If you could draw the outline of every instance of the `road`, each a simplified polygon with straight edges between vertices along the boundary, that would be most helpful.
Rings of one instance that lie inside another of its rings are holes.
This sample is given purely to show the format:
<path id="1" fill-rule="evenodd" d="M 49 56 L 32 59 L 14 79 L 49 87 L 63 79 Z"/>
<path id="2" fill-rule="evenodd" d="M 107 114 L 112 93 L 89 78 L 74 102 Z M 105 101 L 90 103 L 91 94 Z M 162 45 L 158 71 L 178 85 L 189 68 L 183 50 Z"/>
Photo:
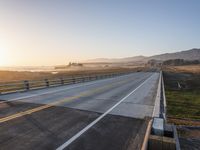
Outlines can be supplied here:
<path id="1" fill-rule="evenodd" d="M 26 92 L 9 94 L 0 96 L 0 149 L 6 150 L 13 149 L 55 149 L 84 150 L 115 150 L 136 149 L 140 148 L 144 137 L 146 127 L 148 123 L 149 117 L 151 117 L 154 109 L 155 98 L 158 84 L 159 73 L 143 72 L 139 72 L 122 76 L 100 80 L 76 84 Z"/>

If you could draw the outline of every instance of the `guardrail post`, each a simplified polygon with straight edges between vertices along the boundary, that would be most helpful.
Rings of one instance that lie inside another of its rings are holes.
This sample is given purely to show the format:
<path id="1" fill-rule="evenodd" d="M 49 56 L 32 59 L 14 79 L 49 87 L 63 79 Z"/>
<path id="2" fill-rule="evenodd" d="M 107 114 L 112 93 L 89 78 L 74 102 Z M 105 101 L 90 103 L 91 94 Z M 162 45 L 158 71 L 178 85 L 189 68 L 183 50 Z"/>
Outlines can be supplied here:
<path id="1" fill-rule="evenodd" d="M 85 82 L 85 77 L 83 75 L 82 79 L 82 82 Z"/>
<path id="2" fill-rule="evenodd" d="M 47 79 L 45 79 L 46 87 L 49 87 L 49 80 Z"/>
<path id="3" fill-rule="evenodd" d="M 60 78 L 61 82 L 61 85 L 64 85 L 64 81 L 63 78 Z"/>
<path id="4" fill-rule="evenodd" d="M 24 83 L 25 89 L 28 90 L 30 89 L 29 81 L 27 80 L 25 80 Z"/>
<path id="5" fill-rule="evenodd" d="M 75 84 L 76 82 L 76 80 L 74 76 L 72 78 L 73 83 Z"/>

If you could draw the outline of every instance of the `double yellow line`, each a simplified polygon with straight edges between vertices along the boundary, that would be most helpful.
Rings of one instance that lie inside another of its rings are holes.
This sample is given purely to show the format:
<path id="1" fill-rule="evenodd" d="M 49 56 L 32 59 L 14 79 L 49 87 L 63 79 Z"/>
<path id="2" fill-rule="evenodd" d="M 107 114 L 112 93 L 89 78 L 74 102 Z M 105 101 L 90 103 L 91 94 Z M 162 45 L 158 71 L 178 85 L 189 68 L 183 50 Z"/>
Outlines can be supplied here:
<path id="1" fill-rule="evenodd" d="M 116 82 L 117 83 L 113 83 L 109 85 L 108 85 L 98 88 L 89 91 L 83 92 L 76 96 L 69 97 L 65 99 L 55 102 L 41 106 L 31 109 L 17 113 L 0 119 L 0 123 L 6 122 L 17 118 L 22 117 L 26 115 L 28 115 L 42 110 L 52 107 L 56 105 L 59 105 L 66 102 L 77 99 L 82 97 L 89 96 L 93 94 L 96 94 L 104 91 L 112 87 L 116 86 L 120 84 L 123 84 L 127 82 L 130 82 L 130 79 L 128 79 L 128 80 Z"/>

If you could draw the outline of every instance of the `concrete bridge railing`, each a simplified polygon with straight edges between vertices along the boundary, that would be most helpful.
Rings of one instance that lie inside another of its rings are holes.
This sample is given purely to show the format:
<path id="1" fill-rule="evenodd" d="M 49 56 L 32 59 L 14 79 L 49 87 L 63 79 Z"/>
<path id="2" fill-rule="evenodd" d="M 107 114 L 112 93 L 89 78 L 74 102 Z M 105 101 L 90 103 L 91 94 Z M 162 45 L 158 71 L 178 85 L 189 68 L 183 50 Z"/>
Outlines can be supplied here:
<path id="1" fill-rule="evenodd" d="M 12 82 L 0 83 L 0 94 L 4 94 L 16 92 L 29 91 L 29 90 L 45 88 L 53 87 L 58 86 L 67 85 L 79 83 L 86 82 L 90 81 L 103 79 L 108 78 L 110 78 L 123 75 L 133 73 L 131 72 L 124 72 L 122 73 L 116 73 L 100 74 L 92 75 L 78 76 L 74 76 L 63 78 L 48 79 L 40 80 L 34 80 L 16 81 Z"/>
<path id="2" fill-rule="evenodd" d="M 166 109 L 167 108 L 166 101 L 165 92 L 164 83 L 162 71 L 161 70 L 158 85 L 156 98 L 155 101 L 154 110 L 152 115 L 152 119 L 150 120 L 147 128 L 146 133 L 142 147 L 142 150 L 146 150 L 163 149 L 176 150 L 180 150 L 180 146 L 176 128 L 176 126 L 172 124 L 167 124 Z"/>

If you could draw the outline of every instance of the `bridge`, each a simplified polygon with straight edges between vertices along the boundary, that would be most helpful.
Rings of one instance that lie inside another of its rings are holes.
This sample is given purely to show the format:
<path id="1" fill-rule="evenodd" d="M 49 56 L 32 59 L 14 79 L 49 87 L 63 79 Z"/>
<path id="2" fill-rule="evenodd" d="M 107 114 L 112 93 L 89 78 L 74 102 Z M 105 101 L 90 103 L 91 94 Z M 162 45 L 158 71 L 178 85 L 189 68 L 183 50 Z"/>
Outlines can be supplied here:
<path id="1" fill-rule="evenodd" d="M 53 81 L 48 80 L 37 82 L 37 85 L 32 82 L 28 81 L 17 83 L 1 84 L 0 105 L 0 145 L 2 150 L 6 150 L 17 149 L 21 150 L 34 149 L 81 150 L 123 150 L 146 149 L 150 149 L 156 145 L 154 141 L 160 142 L 154 136 L 162 136 L 169 131 L 175 132 L 175 128 L 164 131 L 166 110 L 165 111 L 166 104 L 164 94 L 163 81 L 161 72 L 131 72 L 125 73 L 97 75 L 65 79 L 61 79 Z M 177 145 L 178 141 L 173 134 L 173 139 L 175 139 L 175 144 L 172 142 L 171 146 L 175 145 L 175 149 L 178 149 Z"/>

